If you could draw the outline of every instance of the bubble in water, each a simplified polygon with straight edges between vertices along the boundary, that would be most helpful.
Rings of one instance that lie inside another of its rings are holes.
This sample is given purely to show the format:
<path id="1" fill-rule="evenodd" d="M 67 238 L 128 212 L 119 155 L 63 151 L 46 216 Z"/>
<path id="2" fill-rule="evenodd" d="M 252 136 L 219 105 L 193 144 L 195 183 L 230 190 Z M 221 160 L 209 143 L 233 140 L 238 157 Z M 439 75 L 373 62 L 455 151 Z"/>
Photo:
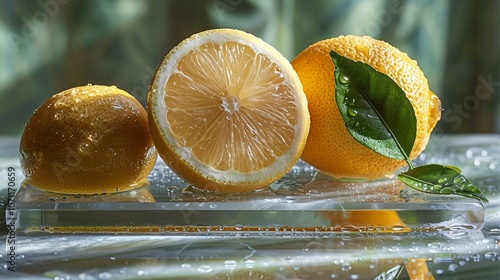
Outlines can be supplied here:
<path id="1" fill-rule="evenodd" d="M 451 272 L 455 272 L 456 270 L 459 266 L 458 264 L 453 263 L 448 266 L 448 270 Z"/>
<path id="2" fill-rule="evenodd" d="M 497 163 L 496 162 L 492 162 L 489 164 L 489 168 L 493 170 L 496 169 Z"/>
<path id="3" fill-rule="evenodd" d="M 393 231 L 401 231 L 405 230 L 405 227 L 400 225 L 396 225 L 391 228 Z"/>
<path id="4" fill-rule="evenodd" d="M 307 195 L 318 195 L 321 193 L 317 190 L 309 190 L 307 193 Z"/>
<path id="5" fill-rule="evenodd" d="M 344 271 L 350 271 L 352 268 L 353 267 L 349 264 L 351 263 L 345 262 L 343 262 L 342 265 L 341 270 Z"/>
<path id="6" fill-rule="evenodd" d="M 168 191 L 173 192 L 177 192 L 178 190 L 177 186 L 168 186 L 167 189 Z"/>
<path id="7" fill-rule="evenodd" d="M 207 265 L 200 265 L 197 269 L 198 272 L 204 273 L 208 273 L 213 271 L 213 268 L 211 266 Z"/>
<path id="8" fill-rule="evenodd" d="M 273 262 L 270 260 L 264 260 L 263 262 L 263 266 L 267 267 L 271 265 L 272 265 Z"/>
<path id="9" fill-rule="evenodd" d="M 498 254 L 499 253 L 492 251 L 488 251 L 490 252 L 485 252 L 484 254 L 484 258 L 487 259 L 489 259 L 494 260 Z"/>
<path id="10" fill-rule="evenodd" d="M 439 242 L 433 242 L 428 244 L 428 248 L 432 250 L 441 250 L 443 246 L 443 244 Z"/>
<path id="11" fill-rule="evenodd" d="M 255 267 L 256 263 L 254 260 L 245 260 L 244 265 L 245 263 L 245 267 L 250 268 L 251 268 Z"/>
<path id="12" fill-rule="evenodd" d="M 477 262 L 481 261 L 482 257 L 480 254 L 475 254 L 472 256 L 472 260 L 475 262 Z"/>
<path id="13" fill-rule="evenodd" d="M 500 229 L 498 228 L 492 228 L 494 229 L 490 229 L 490 233 L 495 233 L 496 234 L 500 233 Z M 498 243 L 500 247 L 500 239 L 498 242 Z"/>
<path id="14" fill-rule="evenodd" d="M 98 277 L 100 279 L 105 280 L 112 279 L 113 277 L 112 273 L 108 272 L 103 272 L 99 274 Z"/>
<path id="15" fill-rule="evenodd" d="M 319 242 L 313 241 L 314 242 L 309 242 L 306 246 L 308 251 L 309 250 L 316 250 L 324 248 L 323 244 Z"/>
<path id="16" fill-rule="evenodd" d="M 190 191 L 184 190 L 183 189 L 182 194 L 189 197 L 194 197 L 194 193 Z"/>
<path id="17" fill-rule="evenodd" d="M 233 269 L 236 268 L 237 264 L 237 262 L 233 260 L 226 260 L 228 261 L 224 261 L 224 264 L 225 268 L 229 269 Z"/>

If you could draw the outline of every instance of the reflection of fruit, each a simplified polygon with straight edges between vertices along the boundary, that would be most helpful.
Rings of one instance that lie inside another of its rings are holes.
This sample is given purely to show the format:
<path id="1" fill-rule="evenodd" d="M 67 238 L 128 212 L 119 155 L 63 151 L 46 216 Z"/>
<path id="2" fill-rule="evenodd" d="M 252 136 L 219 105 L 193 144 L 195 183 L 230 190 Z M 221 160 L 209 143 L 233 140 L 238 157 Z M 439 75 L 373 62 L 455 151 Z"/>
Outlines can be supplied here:
<path id="1" fill-rule="evenodd" d="M 304 146 L 309 127 L 309 114 L 307 110 L 307 101 L 296 73 L 286 59 L 276 50 L 258 38 L 238 30 L 216 29 L 196 34 L 182 42 L 169 53 L 158 69 L 150 88 L 148 106 L 152 135 L 161 156 L 174 172 L 197 187 L 210 190 L 237 192 L 261 188 L 284 175 L 299 158 Z"/>
<path id="2" fill-rule="evenodd" d="M 107 195 L 95 194 L 97 195 L 79 195 L 71 196 L 67 194 L 48 193 L 32 186 L 28 184 L 25 184 L 26 191 L 25 189 L 24 201 L 32 203 L 44 203 L 48 201 L 63 201 L 67 203 L 78 203 L 101 202 L 111 202 L 115 203 L 134 202 L 148 203 L 155 202 L 155 198 L 152 193 L 148 190 L 149 184 L 145 184 L 141 187 L 127 191 L 120 192 Z"/>
<path id="3" fill-rule="evenodd" d="M 411 60 L 408 56 L 389 44 L 369 37 L 341 36 L 341 37 L 329 39 L 315 43 L 299 54 L 292 62 L 293 67 L 297 71 L 308 99 L 308 104 L 311 117 L 311 128 L 302 157 L 305 161 L 326 173 L 336 177 L 348 177 L 372 179 L 394 174 L 397 169 L 405 165 L 405 161 L 392 159 L 379 155 L 356 141 L 348 132 L 336 105 L 335 98 L 334 65 L 328 53 L 333 50 L 348 58 L 366 63 L 389 76 L 403 89 L 413 106 L 417 119 L 417 136 L 410 156 L 413 160 L 422 152 L 427 144 L 430 134 L 436 123 L 440 118 L 440 102 L 437 96 L 429 90 L 428 83 L 422 72 L 415 61 Z"/>
<path id="4" fill-rule="evenodd" d="M 410 279 L 429 280 L 433 280 L 435 279 L 433 275 L 428 269 L 427 262 L 426 264 L 426 259 L 420 258 L 411 258 L 413 259 L 408 259 L 406 264 L 405 267 L 410 278 Z"/>
<path id="5" fill-rule="evenodd" d="M 351 211 L 345 210 L 347 211 L 342 211 L 328 212 L 324 214 L 330 222 L 331 226 L 341 231 L 366 231 L 389 232 L 408 232 L 410 230 L 399 217 L 397 211 L 387 210 L 357 210 Z"/>
<path id="6" fill-rule="evenodd" d="M 210 276 L 206 278 L 201 277 L 197 279 L 218 280 L 234 280 L 238 279 L 255 280 L 264 280 L 287 279 L 298 279 L 296 275 L 291 268 L 287 267 L 286 266 L 287 270 L 285 270 L 285 267 L 282 267 L 283 271 L 271 271 L 271 269 L 246 268 L 240 269 L 234 269 L 224 273 L 218 273 Z"/>
<path id="7" fill-rule="evenodd" d="M 325 197 L 334 196 L 343 200 L 350 204 L 346 201 L 361 201 L 364 203 L 379 203 L 380 201 L 393 202 L 400 201 L 400 193 L 406 186 L 400 181 L 394 181 L 390 180 L 384 181 L 379 181 L 361 182 L 355 183 L 337 180 L 322 180 L 318 178 L 304 186 L 304 191 L 309 192 L 320 193 Z M 393 232 L 409 232 L 411 228 L 400 215 L 397 211 L 386 209 L 349 209 L 344 208 L 334 211 L 325 211 L 320 214 L 329 221 L 331 229 L 337 231 L 352 231 Z"/>
<path id="8" fill-rule="evenodd" d="M 150 135 L 146 110 L 138 101 L 126 92 L 115 87 L 89 85 L 69 89 L 53 96 L 38 109 L 29 121 L 22 136 L 20 146 L 20 160 L 28 182 L 45 191 L 70 194 L 87 194 L 110 193 L 140 187 L 156 162 L 157 154 Z"/>

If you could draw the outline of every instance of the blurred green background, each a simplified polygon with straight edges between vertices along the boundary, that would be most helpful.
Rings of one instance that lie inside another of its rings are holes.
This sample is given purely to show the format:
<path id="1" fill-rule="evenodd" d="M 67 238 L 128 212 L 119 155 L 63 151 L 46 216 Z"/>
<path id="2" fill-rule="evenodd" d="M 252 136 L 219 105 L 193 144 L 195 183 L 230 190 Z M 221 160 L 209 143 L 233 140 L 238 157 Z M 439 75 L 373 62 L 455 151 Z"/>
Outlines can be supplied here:
<path id="1" fill-rule="evenodd" d="M 303 49 L 316 41 L 345 34 L 367 35 L 386 41 L 399 48 L 417 61 L 428 78 L 431 89 L 439 95 L 443 104 L 443 117 L 436 129 L 436 133 L 500 133 L 498 92 L 500 88 L 500 1 L 486 0 L 479 1 L 459 0 L 452 1 L 400 0 L 156 0 L 145 1 L 125 0 L 106 1 L 56 0 L 18 1 L 0 0 L 0 56 L 0 135 L 20 135 L 34 110 L 52 95 L 68 88 L 89 83 L 114 85 L 129 92 L 145 105 L 148 85 L 156 68 L 168 51 L 183 39 L 197 32 L 211 28 L 226 27 L 237 28 L 257 35 L 275 47 L 291 60 Z"/>

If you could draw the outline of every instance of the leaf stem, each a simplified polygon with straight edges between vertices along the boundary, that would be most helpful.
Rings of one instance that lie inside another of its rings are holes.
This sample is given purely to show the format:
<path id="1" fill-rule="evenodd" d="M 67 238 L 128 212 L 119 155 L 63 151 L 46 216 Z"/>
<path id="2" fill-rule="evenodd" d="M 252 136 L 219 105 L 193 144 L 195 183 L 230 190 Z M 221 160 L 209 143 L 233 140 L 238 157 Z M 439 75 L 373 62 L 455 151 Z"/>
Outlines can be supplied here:
<path id="1" fill-rule="evenodd" d="M 403 150 L 403 153 L 405 157 L 405 159 L 408 165 L 410 170 L 414 169 L 415 168 L 412 162 L 406 154 L 406 152 L 405 154 Z"/>

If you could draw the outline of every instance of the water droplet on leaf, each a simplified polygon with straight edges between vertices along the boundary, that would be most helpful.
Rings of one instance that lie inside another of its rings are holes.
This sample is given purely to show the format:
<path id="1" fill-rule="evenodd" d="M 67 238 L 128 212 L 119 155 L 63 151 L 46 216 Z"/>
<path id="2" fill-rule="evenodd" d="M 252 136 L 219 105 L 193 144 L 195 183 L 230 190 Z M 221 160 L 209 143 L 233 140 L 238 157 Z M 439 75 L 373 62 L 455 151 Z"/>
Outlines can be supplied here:
<path id="1" fill-rule="evenodd" d="M 462 184 L 466 182 L 466 178 L 462 175 L 458 175 L 454 178 L 453 183 L 458 184 Z"/>
<path id="2" fill-rule="evenodd" d="M 343 84 L 348 84 L 350 81 L 349 77 L 344 74 L 340 74 L 339 77 L 339 82 Z"/>
<path id="3" fill-rule="evenodd" d="M 347 111 L 348 115 L 352 117 L 358 116 L 356 115 L 358 114 L 357 110 L 350 108 L 348 108 Z"/>

